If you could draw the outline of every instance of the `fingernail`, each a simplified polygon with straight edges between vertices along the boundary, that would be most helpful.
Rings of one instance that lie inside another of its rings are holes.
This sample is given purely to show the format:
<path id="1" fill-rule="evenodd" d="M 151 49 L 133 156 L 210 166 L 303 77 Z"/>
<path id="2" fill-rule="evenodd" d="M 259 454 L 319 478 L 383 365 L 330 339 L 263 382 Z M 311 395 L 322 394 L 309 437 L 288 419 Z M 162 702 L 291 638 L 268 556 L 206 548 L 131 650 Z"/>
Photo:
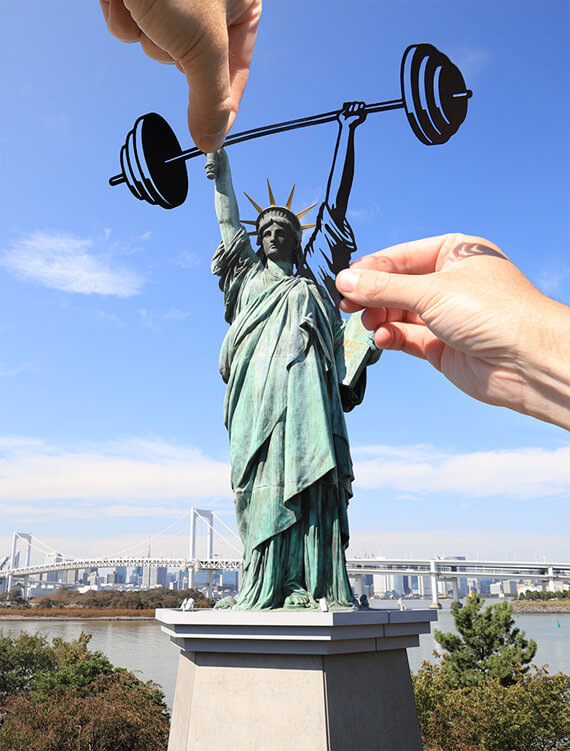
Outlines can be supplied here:
<path id="1" fill-rule="evenodd" d="M 339 273 L 336 278 L 336 286 L 339 291 L 344 294 L 353 292 L 358 282 L 360 273 L 347 268 Z"/>
<path id="2" fill-rule="evenodd" d="M 222 147 L 226 136 L 226 132 L 225 128 L 215 134 L 203 136 L 200 142 L 200 147 L 202 151 L 208 153 L 217 151 L 218 149 Z"/>

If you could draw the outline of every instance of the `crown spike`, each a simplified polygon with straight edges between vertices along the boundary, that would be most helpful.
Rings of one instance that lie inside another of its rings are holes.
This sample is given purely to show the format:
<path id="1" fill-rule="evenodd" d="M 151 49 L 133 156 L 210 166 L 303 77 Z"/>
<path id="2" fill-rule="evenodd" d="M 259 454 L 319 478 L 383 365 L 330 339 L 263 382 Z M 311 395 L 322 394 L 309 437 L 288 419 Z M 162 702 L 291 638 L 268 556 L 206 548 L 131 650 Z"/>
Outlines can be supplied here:
<path id="1" fill-rule="evenodd" d="M 268 194 L 269 196 L 270 206 L 275 206 L 276 204 L 275 200 L 270 183 L 268 177 L 267 180 Z"/>
<path id="2" fill-rule="evenodd" d="M 247 220 L 241 219 L 243 220 L 240 220 L 242 224 L 248 224 L 256 226 L 257 222 L 254 220 Z"/>
<path id="3" fill-rule="evenodd" d="M 254 207 L 258 213 L 262 213 L 262 208 L 246 193 L 244 191 L 244 194 Z"/>
<path id="4" fill-rule="evenodd" d="M 299 219 L 307 213 L 316 206 L 318 202 L 315 203 L 296 215 Z"/>
<path id="5" fill-rule="evenodd" d="M 315 224 L 310 224 L 306 225 L 301 225 L 301 230 L 310 229 L 308 228 L 313 228 L 317 225 Z"/>
<path id="6" fill-rule="evenodd" d="M 292 201 L 296 185 L 294 184 L 292 188 L 289 196 L 285 205 L 286 208 L 289 209 L 291 208 Z"/>

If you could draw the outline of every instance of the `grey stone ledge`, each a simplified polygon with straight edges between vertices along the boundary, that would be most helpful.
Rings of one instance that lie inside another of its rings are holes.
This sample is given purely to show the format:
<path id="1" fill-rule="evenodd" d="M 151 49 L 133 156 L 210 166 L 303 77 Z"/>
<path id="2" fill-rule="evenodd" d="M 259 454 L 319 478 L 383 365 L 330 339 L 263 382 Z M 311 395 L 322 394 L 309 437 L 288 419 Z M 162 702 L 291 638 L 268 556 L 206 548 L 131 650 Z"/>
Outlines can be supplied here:
<path id="1" fill-rule="evenodd" d="M 437 613 L 432 610 L 399 611 L 393 610 L 347 611 L 326 612 L 255 611 L 241 612 L 205 609 L 188 612 L 172 609 L 158 609 L 155 616 L 174 644 L 183 652 L 200 652 L 290 654 L 335 654 L 382 651 L 417 646 L 419 634 L 429 632 L 431 622 L 437 619 Z"/>

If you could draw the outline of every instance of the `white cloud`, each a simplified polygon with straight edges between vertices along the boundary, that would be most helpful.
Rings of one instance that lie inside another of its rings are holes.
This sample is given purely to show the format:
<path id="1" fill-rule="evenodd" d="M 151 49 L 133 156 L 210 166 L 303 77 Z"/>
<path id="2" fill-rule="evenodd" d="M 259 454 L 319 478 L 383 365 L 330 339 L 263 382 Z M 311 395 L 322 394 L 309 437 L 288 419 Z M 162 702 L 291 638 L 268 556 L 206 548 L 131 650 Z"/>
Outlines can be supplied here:
<path id="1" fill-rule="evenodd" d="M 194 268 L 198 266 L 202 263 L 202 259 L 198 253 L 188 250 L 183 250 L 176 256 L 172 259 L 172 263 L 184 269 L 189 268 Z"/>
<path id="2" fill-rule="evenodd" d="M 40 443 L 35 445 L 0 440 L 0 501 L 13 502 L 37 502 L 58 501 L 50 505 L 56 514 L 63 500 L 95 500 L 108 502 L 112 508 L 118 503 L 132 504 L 151 501 L 157 504 L 180 499 L 197 500 L 231 497 L 228 463 L 209 457 L 195 447 L 179 447 L 160 442 L 134 440 L 104 444 L 94 444 L 70 451 Z M 21 507 L 10 506 L 14 515 L 19 515 Z M 84 509 L 76 512 L 84 515 L 91 513 Z M 103 510 L 99 507 L 96 512 L 99 516 Z"/>
<path id="3" fill-rule="evenodd" d="M 459 69 L 462 73 L 469 87 L 469 81 L 488 65 L 491 60 L 491 54 L 489 50 L 483 48 L 465 44 L 461 44 L 447 50 L 446 51 L 452 61 Z"/>
<path id="4" fill-rule="evenodd" d="M 87 555 L 87 548 L 109 555 L 124 547 L 132 526 L 154 533 L 183 516 L 191 505 L 215 509 L 234 528 L 229 462 L 206 454 L 198 448 L 154 439 L 134 439 L 85 444 L 71 450 L 28 437 L 0 436 L 0 510 L 4 534 L 13 529 L 58 529 L 62 544 L 55 544 L 55 538 L 45 538 L 50 544 L 68 554 Z M 424 445 L 408 446 L 363 446 L 354 448 L 356 480 L 361 489 L 379 488 L 395 497 L 426 497 L 428 503 L 438 494 L 449 493 L 458 504 L 471 502 L 472 497 L 542 498 L 570 491 L 570 446 L 549 450 L 536 448 L 455 454 Z M 384 529 L 372 518 L 368 527 L 360 529 L 353 523 L 351 531 L 351 554 L 373 553 L 390 556 L 422 556 L 464 554 L 474 558 L 533 560 L 543 558 L 568 560 L 568 536 L 553 516 L 553 532 L 487 529 L 483 535 L 480 528 L 449 530 L 438 528 L 418 530 Z M 74 520 L 74 533 L 65 538 L 66 523 Z M 9 538 L 0 550 L 9 552 Z M 147 539 L 142 531 L 133 540 Z M 187 533 L 180 535 L 187 542 Z"/>
<path id="5" fill-rule="evenodd" d="M 32 365 L 29 363 L 24 363 L 11 367 L 0 361 L 0 378 L 8 377 L 12 377 L 20 374 L 20 373 L 28 371 Z"/>
<path id="6" fill-rule="evenodd" d="M 117 516 L 124 504 L 131 506 L 143 501 L 142 514 L 152 514 L 148 507 L 152 503 L 164 510 L 164 502 L 186 499 L 231 499 L 228 462 L 207 455 L 197 447 L 177 445 L 158 440 L 132 439 L 111 442 L 86 444 L 70 450 L 27 437 L 0 436 L 0 502 L 17 502 L 59 501 L 97 500 L 97 512 Z M 366 490 L 382 489 L 402 497 L 416 498 L 437 493 L 450 493 L 458 503 L 485 497 L 527 498 L 556 496 L 570 491 L 570 446 L 549 450 L 536 448 L 455 454 L 446 453 L 424 445 L 400 447 L 388 446 L 356 446 L 353 451 L 357 487 Z M 127 515 L 139 515 L 132 508 Z"/>
<path id="7" fill-rule="evenodd" d="M 421 496 L 436 493 L 452 493 L 458 498 L 467 498 L 501 496 L 508 498 L 527 498 L 551 496 L 570 492 L 570 445 L 551 450 L 530 447 L 526 448 L 457 454 L 443 453 L 425 446 L 409 446 L 402 449 L 380 446 L 368 447 L 356 447 L 353 452 L 357 485 L 365 489 L 382 488 Z"/>
<path id="8" fill-rule="evenodd" d="M 94 251 L 92 238 L 83 238 L 67 233 L 36 232 L 21 238 L 0 254 L 0 264 L 8 271 L 21 279 L 65 292 L 88 294 L 110 295 L 125 298 L 138 294 L 143 287 L 143 279 L 134 271 L 115 262 L 113 253 Z"/>
<path id="9" fill-rule="evenodd" d="M 113 324 L 116 328 L 121 329 L 125 327 L 124 321 L 117 315 L 112 313 L 108 313 L 104 311 L 96 311 L 95 315 L 97 319 Z"/>
<path id="10" fill-rule="evenodd" d="M 166 312 L 150 311 L 144 308 L 138 310 L 142 326 L 154 332 L 159 332 L 161 328 L 160 324 L 166 322 L 177 321 L 186 319 L 191 313 L 172 308 Z"/>
<path id="11" fill-rule="evenodd" d="M 365 205 L 358 207 L 354 207 L 348 210 L 348 215 L 351 219 L 368 220 L 372 220 L 377 218 L 383 214 L 382 210 L 376 202 L 370 199 L 369 198 Z"/>

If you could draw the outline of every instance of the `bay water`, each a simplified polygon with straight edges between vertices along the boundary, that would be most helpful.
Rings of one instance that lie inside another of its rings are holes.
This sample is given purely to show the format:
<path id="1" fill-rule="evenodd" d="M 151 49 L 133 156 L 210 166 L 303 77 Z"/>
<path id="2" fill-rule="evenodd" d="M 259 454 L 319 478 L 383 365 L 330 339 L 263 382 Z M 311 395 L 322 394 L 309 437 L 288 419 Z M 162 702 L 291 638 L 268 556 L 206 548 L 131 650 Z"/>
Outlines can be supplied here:
<path id="1" fill-rule="evenodd" d="M 0 617 L 0 628 L 5 634 L 14 637 L 22 630 L 30 633 L 43 632 L 50 639 L 56 636 L 68 641 L 77 638 L 82 631 L 92 634 L 90 649 L 102 651 L 112 663 L 132 671 L 142 680 L 151 680 L 160 685 L 165 694 L 167 704 L 172 707 L 176 678 L 179 651 L 162 631 L 159 623 L 151 620 L 130 620 L 126 621 L 85 619 L 69 620 L 59 620 L 52 618 L 16 620 L 4 619 Z M 570 675 L 570 614 L 536 613 L 514 614 L 515 626 L 526 633 L 526 638 L 533 638 L 539 646 L 533 662 L 539 666 L 547 664 L 549 673 L 563 672 Z M 433 661 L 433 650 L 438 646 L 433 638 L 433 630 L 455 631 L 449 601 L 444 601 L 442 610 L 438 611 L 438 621 L 432 624 L 431 633 L 420 636 L 420 647 L 408 649 L 408 657 L 411 669 L 416 672 L 424 660 Z M 406 600 L 407 608 L 422 609 L 429 607 L 429 601 L 417 600 Z M 380 609 L 398 607 L 395 601 L 376 601 L 372 604 Z M 485 605 L 493 604 L 496 600 L 489 598 Z"/>

